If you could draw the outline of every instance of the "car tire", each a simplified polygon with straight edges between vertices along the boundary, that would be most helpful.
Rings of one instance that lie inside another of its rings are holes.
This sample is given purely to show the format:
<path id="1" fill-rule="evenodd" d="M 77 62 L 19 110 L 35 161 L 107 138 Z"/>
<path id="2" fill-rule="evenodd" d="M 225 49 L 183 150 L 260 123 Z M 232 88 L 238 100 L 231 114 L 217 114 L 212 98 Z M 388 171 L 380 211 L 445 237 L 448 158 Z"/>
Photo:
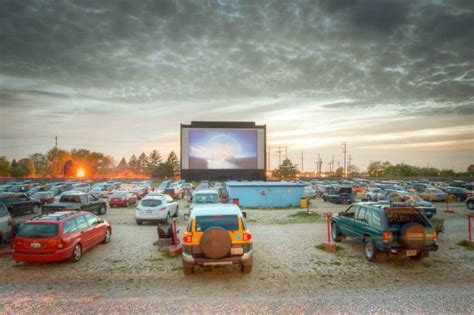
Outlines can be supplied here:
<path id="1" fill-rule="evenodd" d="M 33 205 L 32 214 L 38 214 L 40 210 L 40 207 L 36 204 Z"/>
<path id="2" fill-rule="evenodd" d="M 171 223 L 171 217 L 169 211 L 165 220 L 165 223 L 168 225 L 172 224 Z"/>
<path id="3" fill-rule="evenodd" d="M 468 204 L 466 204 L 468 209 L 470 210 L 474 210 L 474 200 L 471 200 L 466 203 Z"/>
<path id="4" fill-rule="evenodd" d="M 364 240 L 364 254 L 367 260 L 372 262 L 375 261 L 377 252 L 374 241 L 373 240 L 371 237 L 366 237 Z"/>
<path id="5" fill-rule="evenodd" d="M 331 233 L 332 239 L 336 242 L 341 242 L 342 238 L 342 236 L 336 223 L 332 223 L 331 228 Z"/>
<path id="6" fill-rule="evenodd" d="M 143 223 L 144 222 L 140 220 L 136 220 L 137 225 L 142 225 Z"/>
<path id="7" fill-rule="evenodd" d="M 73 252 L 71 258 L 72 262 L 77 262 L 81 259 L 82 255 L 82 248 L 80 244 L 76 244 L 73 250 Z"/>
<path id="8" fill-rule="evenodd" d="M 253 264 L 250 264 L 246 265 L 242 264 L 241 267 L 241 272 L 246 273 L 251 273 L 252 271 Z"/>
<path id="9" fill-rule="evenodd" d="M 99 208 L 98 213 L 100 215 L 105 215 L 107 211 L 107 207 L 104 205 L 103 205 Z"/>
<path id="10" fill-rule="evenodd" d="M 111 232 L 110 228 L 107 228 L 105 233 L 103 243 L 106 244 L 110 242 L 111 238 Z"/>
<path id="11" fill-rule="evenodd" d="M 194 265 L 189 263 L 183 263 L 183 271 L 185 275 L 190 275 L 194 273 Z"/>

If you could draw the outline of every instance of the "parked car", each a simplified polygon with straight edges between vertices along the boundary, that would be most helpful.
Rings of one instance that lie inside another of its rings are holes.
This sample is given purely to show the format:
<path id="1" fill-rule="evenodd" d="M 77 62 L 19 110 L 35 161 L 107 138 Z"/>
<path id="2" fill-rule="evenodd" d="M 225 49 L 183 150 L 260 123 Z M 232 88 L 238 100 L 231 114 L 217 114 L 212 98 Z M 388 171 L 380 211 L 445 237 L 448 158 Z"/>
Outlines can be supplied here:
<path id="1" fill-rule="evenodd" d="M 174 201 L 172 197 L 168 195 L 164 195 L 160 196 L 147 196 L 141 200 L 137 207 L 135 218 L 138 225 L 142 224 L 146 221 L 163 221 L 167 223 L 165 224 L 170 224 L 171 220 L 171 217 L 178 217 L 179 207 L 178 202 Z"/>
<path id="2" fill-rule="evenodd" d="M 323 200 L 326 201 L 337 204 L 350 204 L 354 202 L 354 197 L 352 193 L 352 187 L 339 187 L 339 188 L 327 194 L 323 195 Z"/>
<path id="3" fill-rule="evenodd" d="M 89 193 L 93 195 L 97 198 L 108 198 L 109 194 L 109 192 L 105 186 L 99 186 L 94 188 L 93 188 Z"/>
<path id="4" fill-rule="evenodd" d="M 171 183 L 172 182 L 168 180 L 164 180 L 166 181 L 161 182 L 159 186 L 157 187 L 156 191 L 162 193 L 164 193 L 165 189 L 169 187 Z"/>
<path id="5" fill-rule="evenodd" d="M 8 192 L 19 193 L 25 193 L 31 188 L 29 187 L 31 186 L 22 184 L 20 185 L 15 185 L 9 188 Z"/>
<path id="6" fill-rule="evenodd" d="M 437 212 L 436 207 L 431 203 L 420 198 L 417 194 L 413 193 L 406 192 L 400 191 L 395 191 L 387 194 L 387 199 L 383 201 L 378 201 L 381 203 L 385 203 L 392 206 L 398 206 L 415 207 L 422 210 L 425 216 L 429 218 L 433 217 Z"/>
<path id="7" fill-rule="evenodd" d="M 443 187 L 442 190 L 449 196 L 454 195 L 457 201 L 463 201 L 470 196 L 473 195 L 473 192 L 468 190 L 464 188 L 458 187 L 454 187 L 451 186 L 447 187 Z"/>
<path id="8" fill-rule="evenodd" d="M 374 261 L 377 255 L 382 252 L 388 255 L 401 255 L 410 257 L 411 259 L 418 260 L 428 256 L 430 251 L 437 251 L 438 247 L 436 230 L 425 216 L 418 209 L 411 207 L 392 207 L 384 205 L 367 203 L 359 203 L 351 206 L 345 211 L 340 213 L 332 218 L 332 237 L 335 242 L 339 242 L 346 237 L 361 241 L 364 245 L 364 253 L 367 260 Z"/>
<path id="9" fill-rule="evenodd" d="M 49 190 L 48 187 L 44 186 L 35 186 L 28 190 L 26 193 L 27 196 L 31 196 L 38 192 L 44 192 Z"/>
<path id="10" fill-rule="evenodd" d="M 7 209 L 5 205 L 2 203 L 0 203 L 0 245 L 10 239 L 10 236 L 13 225 L 13 221 L 10 214 Z"/>
<path id="11" fill-rule="evenodd" d="M 142 199 L 143 198 L 147 195 L 147 191 L 145 187 L 135 187 L 131 189 L 130 192 L 136 196 L 138 200 Z"/>
<path id="12" fill-rule="evenodd" d="M 469 210 L 474 210 L 474 196 L 471 196 L 466 199 L 466 205 Z"/>
<path id="13" fill-rule="evenodd" d="M 94 195 L 88 193 L 76 192 L 70 192 L 61 196 L 59 202 L 55 202 L 51 204 L 47 204 L 42 207 L 42 213 L 53 213 L 58 211 L 71 210 L 77 210 L 93 212 L 103 215 L 107 212 L 107 206 L 106 201 L 95 197 Z"/>
<path id="14" fill-rule="evenodd" d="M 164 189 L 164 194 L 166 194 L 176 199 L 180 199 L 183 198 L 183 190 L 179 184 L 174 183 Z"/>
<path id="15" fill-rule="evenodd" d="M 226 188 L 224 187 L 218 187 L 217 190 L 219 197 L 221 203 L 228 203 L 230 201 L 230 197 L 228 192 Z"/>
<path id="16" fill-rule="evenodd" d="M 39 200 L 42 207 L 45 204 L 53 203 L 55 201 L 55 197 L 54 194 L 48 191 L 41 191 L 34 193 L 31 197 Z"/>
<path id="17" fill-rule="evenodd" d="M 368 189 L 365 198 L 369 201 L 377 201 L 384 198 L 383 190 L 381 188 L 375 187 L 371 187 L 369 188 Z"/>
<path id="18" fill-rule="evenodd" d="M 182 258 L 184 274 L 189 275 L 194 272 L 194 266 L 223 265 L 233 264 L 240 265 L 242 272 L 248 273 L 252 272 L 253 260 L 252 236 L 245 222 L 246 214 L 240 210 L 239 206 L 232 204 L 208 204 L 208 205 L 196 208 L 188 219 L 189 221 L 183 236 L 183 249 Z"/>
<path id="19" fill-rule="evenodd" d="M 191 212 L 195 206 L 199 205 L 208 204 L 221 203 L 221 200 L 218 191 L 214 189 L 204 189 L 200 190 L 196 190 L 192 195 L 192 202 L 190 206 L 190 210 Z"/>
<path id="20" fill-rule="evenodd" d="M 20 215 L 26 213 L 39 213 L 41 205 L 40 200 L 28 197 L 25 193 L 13 193 L 7 192 L 9 193 L 0 193 L 0 202 L 4 204 L 7 208 L 11 216 L 15 216 Z"/>
<path id="21" fill-rule="evenodd" d="M 112 226 L 106 221 L 97 217 L 89 212 L 79 211 L 62 211 L 36 217 L 21 225 L 14 239 L 12 249 L 12 256 L 15 261 L 42 263 L 63 261 L 69 259 L 75 262 L 79 261 L 83 253 L 99 243 L 106 243 L 110 242 L 112 233 Z"/>
<path id="22" fill-rule="evenodd" d="M 316 197 L 316 190 L 315 190 L 312 188 L 308 186 L 305 186 L 304 189 L 304 198 L 312 199 Z"/>
<path id="23" fill-rule="evenodd" d="M 426 188 L 417 194 L 423 199 L 432 202 L 436 201 L 441 202 L 447 201 L 446 200 L 448 196 L 445 192 L 440 189 L 436 188 Z"/>
<path id="24" fill-rule="evenodd" d="M 138 199 L 137 199 L 136 195 L 126 191 L 116 191 L 110 195 L 109 199 L 109 203 L 110 207 L 119 206 L 123 206 L 127 207 L 131 204 L 136 204 Z"/>

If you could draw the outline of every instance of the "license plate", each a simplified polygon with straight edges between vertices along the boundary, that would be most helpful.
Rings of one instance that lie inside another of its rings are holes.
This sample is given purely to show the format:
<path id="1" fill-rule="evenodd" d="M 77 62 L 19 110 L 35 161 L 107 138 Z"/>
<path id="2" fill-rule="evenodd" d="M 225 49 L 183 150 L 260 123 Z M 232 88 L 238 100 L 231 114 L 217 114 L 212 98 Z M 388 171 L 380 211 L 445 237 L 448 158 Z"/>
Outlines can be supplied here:
<path id="1" fill-rule="evenodd" d="M 36 249 L 41 247 L 41 244 L 39 243 L 31 243 L 30 246 L 31 248 L 35 248 Z"/>
<path id="2" fill-rule="evenodd" d="M 152 210 L 146 210 L 146 211 L 147 214 L 151 214 L 152 212 Z"/>
<path id="3" fill-rule="evenodd" d="M 231 255 L 239 255 L 243 254 L 243 248 L 231 248 Z"/>
<path id="4" fill-rule="evenodd" d="M 417 250 L 407 250 L 406 252 L 406 256 L 416 256 L 417 254 Z"/>

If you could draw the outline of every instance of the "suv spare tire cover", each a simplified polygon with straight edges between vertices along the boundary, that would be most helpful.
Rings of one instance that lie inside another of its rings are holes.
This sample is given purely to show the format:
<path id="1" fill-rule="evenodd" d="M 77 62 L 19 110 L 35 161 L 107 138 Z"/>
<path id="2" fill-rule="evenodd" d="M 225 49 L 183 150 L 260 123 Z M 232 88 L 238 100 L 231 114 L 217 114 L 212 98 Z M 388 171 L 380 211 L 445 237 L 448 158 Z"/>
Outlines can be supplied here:
<path id="1" fill-rule="evenodd" d="M 402 226 L 400 233 L 400 239 L 403 244 L 408 248 L 415 249 L 419 249 L 423 247 L 425 242 L 425 233 L 424 228 L 421 224 L 412 222 L 406 224 Z"/>
<path id="2" fill-rule="evenodd" d="M 204 232 L 201 237 L 200 242 L 200 247 L 205 256 L 209 258 L 217 259 L 225 257 L 229 254 L 232 244 L 231 238 L 226 230 L 220 227 L 211 227 Z"/>

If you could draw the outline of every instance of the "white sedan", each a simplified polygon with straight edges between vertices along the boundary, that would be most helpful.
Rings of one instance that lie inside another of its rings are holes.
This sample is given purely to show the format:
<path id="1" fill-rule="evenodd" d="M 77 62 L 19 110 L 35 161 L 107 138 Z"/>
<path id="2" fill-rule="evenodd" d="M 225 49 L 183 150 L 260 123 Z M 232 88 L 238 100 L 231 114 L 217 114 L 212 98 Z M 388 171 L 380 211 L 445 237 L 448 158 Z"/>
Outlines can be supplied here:
<path id="1" fill-rule="evenodd" d="M 135 218 L 138 225 L 140 225 L 146 221 L 163 221 L 167 224 L 171 224 L 171 217 L 178 217 L 178 202 L 174 201 L 173 198 L 168 195 L 156 195 L 154 196 L 145 196 L 140 202 L 137 207 Z"/>

